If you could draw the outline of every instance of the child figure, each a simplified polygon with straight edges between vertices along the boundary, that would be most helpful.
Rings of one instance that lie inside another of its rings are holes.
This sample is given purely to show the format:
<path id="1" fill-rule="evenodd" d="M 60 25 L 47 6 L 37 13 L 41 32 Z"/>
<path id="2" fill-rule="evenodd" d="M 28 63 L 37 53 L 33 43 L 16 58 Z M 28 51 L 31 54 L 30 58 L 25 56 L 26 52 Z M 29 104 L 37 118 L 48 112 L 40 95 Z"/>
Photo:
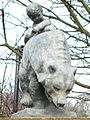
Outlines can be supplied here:
<path id="1" fill-rule="evenodd" d="M 27 33 L 24 40 L 25 45 L 29 39 L 36 34 L 42 33 L 42 32 L 46 31 L 50 31 L 55 29 L 55 28 L 51 26 L 51 23 L 49 19 L 47 20 L 46 21 L 43 17 L 43 12 L 42 8 L 39 4 L 35 3 L 31 3 L 27 8 L 26 10 L 27 14 L 32 21 L 34 22 L 32 28 L 33 29 L 28 32 Z"/>

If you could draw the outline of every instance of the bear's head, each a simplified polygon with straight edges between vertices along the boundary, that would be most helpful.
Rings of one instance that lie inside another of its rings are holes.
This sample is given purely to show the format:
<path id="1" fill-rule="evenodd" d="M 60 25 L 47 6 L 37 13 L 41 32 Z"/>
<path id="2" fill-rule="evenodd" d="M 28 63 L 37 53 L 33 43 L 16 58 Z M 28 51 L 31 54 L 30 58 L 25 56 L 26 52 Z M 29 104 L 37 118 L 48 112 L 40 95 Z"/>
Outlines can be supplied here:
<path id="1" fill-rule="evenodd" d="M 70 92 L 72 89 L 74 85 L 75 80 L 74 77 L 74 70 L 72 66 L 68 63 L 63 63 L 61 64 L 58 62 L 47 61 L 46 63 L 40 62 L 39 66 L 37 68 L 36 72 L 38 80 L 43 86 L 45 89 L 45 93 L 50 102 L 53 102 L 56 107 L 63 107 L 66 103 L 66 97 Z"/>

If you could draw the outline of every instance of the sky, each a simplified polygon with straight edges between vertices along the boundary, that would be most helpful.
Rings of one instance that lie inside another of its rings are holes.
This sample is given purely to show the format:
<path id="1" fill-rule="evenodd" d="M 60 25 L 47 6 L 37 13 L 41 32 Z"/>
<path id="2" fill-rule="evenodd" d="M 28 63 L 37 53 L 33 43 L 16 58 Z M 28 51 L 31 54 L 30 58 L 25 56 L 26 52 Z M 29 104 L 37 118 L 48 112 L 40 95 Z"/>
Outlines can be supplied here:
<path id="1" fill-rule="evenodd" d="M 0 62 L 0 83 L 3 80 L 5 69 L 6 68 L 6 76 L 4 86 L 6 87 L 7 91 L 10 90 L 10 84 L 9 86 L 10 82 L 12 86 L 14 86 L 15 78 L 15 71 L 16 63 L 13 61 L 9 61 L 9 63 L 11 63 L 6 66 L 6 61 L 1 61 Z M 27 19 L 25 21 L 25 17 L 27 17 L 26 12 L 26 8 L 21 6 L 22 5 L 17 5 L 17 6 L 16 8 L 16 4 L 12 4 L 4 10 L 7 12 L 9 12 L 10 11 L 12 15 L 16 16 L 18 18 L 23 20 L 25 24 L 25 25 L 32 26 L 33 22 Z M 24 30 L 20 28 L 22 27 L 16 27 L 8 23 L 8 25 L 6 27 L 10 29 L 7 29 L 7 35 L 8 41 L 10 44 L 10 45 L 14 46 L 16 42 L 24 31 Z M 89 76 L 84 76 L 85 75 L 78 77 L 77 75 L 76 78 L 77 80 L 81 80 L 83 84 L 84 83 L 90 85 L 90 80 Z M 51 4 L 49 1 L 50 0 L 34 0 L 34 2 L 39 3 L 39 4 L 44 6 L 50 8 Z M 4 47 L 0 47 L 0 57 L 3 58 L 5 57 L 3 56 L 8 56 L 7 54 L 12 52 L 8 50 L 8 49 Z M 77 92 L 81 91 L 79 92 L 87 91 L 87 89 L 81 87 L 76 85 L 74 85 L 73 91 L 79 91 Z M 55 12 L 59 14 L 59 11 L 61 15 L 62 15 L 62 19 L 66 19 L 70 24 L 71 21 L 63 16 L 63 12 L 65 12 L 67 11 L 62 9 L 64 8 L 61 8 L 61 11 L 56 10 L 58 9 L 55 9 Z M 56 26 L 60 27 L 58 28 L 63 28 L 67 29 L 62 23 L 58 22 L 57 23 L 53 21 L 52 22 L 52 23 L 56 23 Z M 11 22 L 14 23 L 20 24 L 20 22 L 16 19 L 10 18 Z M 24 39 L 24 35 L 20 41 L 19 41 L 18 45 L 20 45 L 24 44 L 23 39 Z M 4 1 L 4 4 L 2 5 L 6 4 L 6 0 L 0 0 L 0 5 L 1 7 L 2 1 Z M 78 64 L 78 62 L 76 62 L 72 61 L 72 65 Z M 0 40 L 0 44 L 4 43 L 4 40 Z M 0 28 L 2 28 L 2 23 L 0 23 Z M 68 101 L 71 101 L 73 104 L 73 100 L 69 99 Z M 72 96 L 77 95 L 72 93 L 71 93 Z M 15 58 L 15 57 L 14 53 L 12 57 Z M 8 15 L 7 18 L 9 21 Z M 28 5 L 29 5 L 28 1 L 27 4 Z M 2 39 L 1 37 L 0 35 L 0 39 Z M 86 28 L 89 29 L 90 27 Z M 5 53 L 5 54 L 2 53 L 6 52 Z M 1 63 L 2 62 L 2 65 Z"/>

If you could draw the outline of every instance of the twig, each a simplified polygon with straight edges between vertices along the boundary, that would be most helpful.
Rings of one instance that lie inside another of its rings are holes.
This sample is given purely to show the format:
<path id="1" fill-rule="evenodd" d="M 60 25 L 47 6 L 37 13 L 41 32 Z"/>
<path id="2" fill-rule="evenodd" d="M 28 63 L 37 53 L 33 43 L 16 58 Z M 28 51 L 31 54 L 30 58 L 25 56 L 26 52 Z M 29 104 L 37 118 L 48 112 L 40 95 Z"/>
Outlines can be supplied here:
<path id="1" fill-rule="evenodd" d="M 79 85 L 80 86 L 85 88 L 90 89 L 90 86 L 88 85 L 86 85 L 77 81 L 78 80 L 75 80 L 75 84 Z"/>
<path id="2" fill-rule="evenodd" d="M 85 0 L 77 0 L 82 3 L 87 12 L 90 14 L 90 8 L 88 8 L 88 7 L 84 1 Z"/>
<path id="3" fill-rule="evenodd" d="M 83 19 L 88 22 L 90 22 L 90 20 L 85 18 L 82 14 L 75 9 L 72 5 L 68 3 L 69 4 L 72 9 L 73 7 L 73 11 L 74 9 L 76 13 L 77 12 L 78 15 Z"/>
<path id="4" fill-rule="evenodd" d="M 68 98 L 79 99 L 79 100 L 90 101 L 90 99 L 88 98 L 80 97 L 68 96 L 66 97 Z"/>
<path id="5" fill-rule="evenodd" d="M 13 47 L 11 46 L 7 43 L 1 45 L 0 46 L 4 46 L 8 48 L 13 52 L 19 56 L 21 59 L 22 57 L 22 56 L 20 52 Z"/>
<path id="6" fill-rule="evenodd" d="M 71 91 L 74 93 L 80 94 L 78 93 L 83 94 L 85 94 L 90 95 L 90 92 L 81 92 L 77 91 L 79 92 L 75 91 Z"/>
<path id="7" fill-rule="evenodd" d="M 82 39 L 79 38 L 81 37 L 77 37 L 74 35 L 72 35 L 68 32 L 64 30 L 62 30 L 62 31 L 71 37 L 76 39 L 77 40 L 78 40 L 86 44 L 87 44 L 87 41 L 86 41 Z M 88 46 L 90 46 L 90 43 L 88 43 Z"/>
<path id="8" fill-rule="evenodd" d="M 4 20 L 5 22 L 4 17 L 4 9 L 0 10 L 2 11 L 2 20 L 3 30 L 5 42 L 5 44 L 0 45 L 1 46 L 5 46 L 15 53 L 16 54 L 21 58 L 22 56 L 19 51 L 15 50 L 15 48 L 14 48 L 7 43 L 7 40 L 5 28 L 5 24 Z"/>
<path id="9" fill-rule="evenodd" d="M 70 24 L 69 23 L 61 19 L 58 15 L 55 14 L 55 13 L 50 10 L 44 7 L 43 8 L 47 9 L 48 11 L 51 12 L 54 16 L 49 16 L 44 14 L 45 17 L 48 17 L 52 19 L 56 19 L 56 20 L 59 20 L 61 22 L 72 28 L 76 29 L 77 30 L 79 29 L 75 26 L 74 25 Z M 55 17 L 54 17 L 55 16 Z"/>
<path id="10" fill-rule="evenodd" d="M 4 16 L 4 9 L 2 9 L 2 18 L 3 30 L 5 42 L 6 45 L 7 42 L 6 33 L 5 29 Z"/>
<path id="11" fill-rule="evenodd" d="M 89 37 L 90 37 L 90 33 L 85 29 L 83 27 L 75 14 L 71 8 L 69 4 L 66 0 L 61 0 L 66 7 L 70 14 L 72 16 L 76 23 L 78 27 L 80 32 L 83 33 Z"/>
<path id="12" fill-rule="evenodd" d="M 18 2 L 22 5 L 26 7 L 28 6 L 19 0 L 15 0 Z"/>
<path id="13" fill-rule="evenodd" d="M 5 61 L 9 61 L 7 60 L 14 61 L 20 63 L 20 61 L 15 60 L 17 59 L 9 58 L 5 58 L 7 59 L 0 58 L 0 60 Z"/>

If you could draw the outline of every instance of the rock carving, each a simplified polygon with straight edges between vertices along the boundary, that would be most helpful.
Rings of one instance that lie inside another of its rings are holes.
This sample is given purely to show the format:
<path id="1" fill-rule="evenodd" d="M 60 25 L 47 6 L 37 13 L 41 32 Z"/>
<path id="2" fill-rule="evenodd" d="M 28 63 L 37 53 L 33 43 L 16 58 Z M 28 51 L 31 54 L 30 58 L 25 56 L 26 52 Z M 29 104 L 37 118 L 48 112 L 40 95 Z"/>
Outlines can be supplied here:
<path id="1" fill-rule="evenodd" d="M 35 3 L 32 3 L 31 5 L 27 7 L 27 14 L 34 22 L 34 24 L 31 32 L 27 33 L 25 37 L 25 42 L 26 44 L 24 48 L 23 55 L 20 67 L 19 74 L 20 84 L 22 91 L 22 96 L 21 103 L 26 106 L 31 107 L 32 107 L 31 110 L 34 110 L 39 111 L 36 115 L 40 113 L 39 112 L 43 115 L 49 114 L 53 116 L 55 116 L 60 113 L 58 112 L 66 103 L 66 97 L 72 89 L 75 81 L 74 76 L 74 70 L 72 66 L 70 61 L 71 61 L 67 43 L 65 38 L 63 32 L 62 32 L 58 30 L 52 29 L 51 24 L 49 20 L 44 20 L 41 6 Z M 44 111 L 42 110 L 47 110 L 42 113 L 38 110 Z M 33 30 L 34 32 L 36 34 L 33 34 Z"/>
<path id="2" fill-rule="evenodd" d="M 34 22 L 31 30 L 27 32 L 26 37 L 25 35 L 24 43 L 26 44 L 29 39 L 33 36 L 43 32 L 46 31 L 50 31 L 55 29 L 53 28 L 55 27 L 51 26 L 51 23 L 49 19 L 47 19 L 47 20 L 43 18 L 43 11 L 42 7 L 38 4 L 37 3 L 33 3 L 29 5 L 26 10 L 28 17 Z"/>

